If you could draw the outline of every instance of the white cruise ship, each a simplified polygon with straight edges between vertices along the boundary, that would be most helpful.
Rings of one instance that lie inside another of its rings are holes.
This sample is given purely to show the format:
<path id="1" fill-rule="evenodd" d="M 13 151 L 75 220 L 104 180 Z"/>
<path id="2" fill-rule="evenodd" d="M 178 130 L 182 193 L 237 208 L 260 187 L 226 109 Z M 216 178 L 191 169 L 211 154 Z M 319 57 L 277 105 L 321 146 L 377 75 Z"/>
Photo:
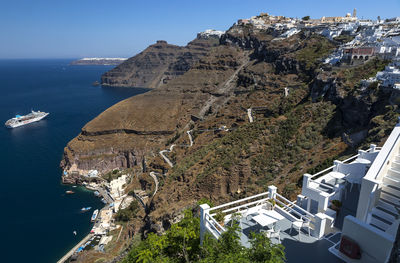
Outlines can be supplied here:
<path id="1" fill-rule="evenodd" d="M 32 109 L 31 113 L 28 114 L 23 116 L 19 115 L 17 115 L 13 118 L 7 121 L 5 124 L 7 128 L 14 128 L 25 125 L 30 123 L 39 121 L 47 116 L 49 113 L 38 111 L 33 111 Z"/>

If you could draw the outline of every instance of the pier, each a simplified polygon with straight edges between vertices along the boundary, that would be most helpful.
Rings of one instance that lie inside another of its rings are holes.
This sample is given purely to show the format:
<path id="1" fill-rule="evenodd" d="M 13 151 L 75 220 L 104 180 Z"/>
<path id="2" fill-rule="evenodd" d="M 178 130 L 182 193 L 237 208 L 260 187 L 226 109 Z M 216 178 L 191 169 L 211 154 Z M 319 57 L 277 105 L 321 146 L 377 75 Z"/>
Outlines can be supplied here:
<path id="1" fill-rule="evenodd" d="M 74 253 L 78 248 L 87 242 L 90 238 L 94 236 L 94 235 L 90 233 L 85 237 L 75 246 L 68 252 L 59 260 L 58 259 L 57 263 L 63 263 L 67 261 Z"/>

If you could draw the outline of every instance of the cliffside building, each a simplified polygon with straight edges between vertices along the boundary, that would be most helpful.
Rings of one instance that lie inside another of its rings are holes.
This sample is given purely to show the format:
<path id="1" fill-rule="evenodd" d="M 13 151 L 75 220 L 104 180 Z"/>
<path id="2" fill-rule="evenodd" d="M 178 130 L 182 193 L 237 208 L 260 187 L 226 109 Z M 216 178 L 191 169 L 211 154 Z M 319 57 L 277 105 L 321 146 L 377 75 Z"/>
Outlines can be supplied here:
<path id="1" fill-rule="evenodd" d="M 373 47 L 359 47 L 355 48 L 345 48 L 343 51 L 343 56 L 342 60 L 345 62 L 351 62 L 359 60 L 360 61 L 364 61 L 369 59 L 375 55 L 375 48 Z"/>
<path id="2" fill-rule="evenodd" d="M 371 263 L 397 262 L 399 255 L 399 245 L 397 241 L 400 234 L 399 230 L 400 218 L 400 118 L 398 123 L 394 128 L 383 147 L 372 145 L 366 150 L 359 150 L 358 154 L 343 161 L 334 161 L 333 166 L 312 175 L 304 174 L 301 194 L 293 201 L 287 199 L 278 193 L 276 186 L 269 186 L 267 192 L 245 198 L 211 208 L 206 204 L 201 205 L 200 231 L 201 243 L 206 232 L 218 239 L 225 230 L 224 226 L 236 221 L 240 227 L 240 242 L 245 246 L 251 246 L 249 239 L 251 232 L 261 232 L 270 237 L 273 243 L 281 243 L 285 246 L 286 260 L 295 262 L 300 257 L 305 262 L 342 262 L 352 263 L 356 262 Z M 224 213 L 222 226 L 215 218 L 216 213 Z"/>

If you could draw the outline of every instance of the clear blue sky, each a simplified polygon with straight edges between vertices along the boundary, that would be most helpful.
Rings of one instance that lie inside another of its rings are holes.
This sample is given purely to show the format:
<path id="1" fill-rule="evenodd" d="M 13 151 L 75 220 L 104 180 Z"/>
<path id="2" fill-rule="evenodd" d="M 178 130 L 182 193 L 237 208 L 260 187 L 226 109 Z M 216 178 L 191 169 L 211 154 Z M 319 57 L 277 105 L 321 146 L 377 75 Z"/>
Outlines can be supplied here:
<path id="1" fill-rule="evenodd" d="M 332 1 L 322 0 L 223 0 L 143 0 L 139 1 L 133 0 L 22 0 L 0 0 L 0 58 L 74 58 L 90 56 L 127 57 L 134 55 L 159 39 L 166 40 L 170 43 L 182 45 L 195 38 L 197 32 L 211 28 L 219 30 L 227 30 L 237 19 L 250 17 L 262 12 L 293 17 L 302 17 L 309 14 L 313 19 L 323 16 L 340 16 L 357 8 L 358 17 L 370 18 L 375 19 L 379 15 L 383 18 L 400 16 L 400 0 L 358 0 L 354 1 L 346 0 L 336 0 Z"/>

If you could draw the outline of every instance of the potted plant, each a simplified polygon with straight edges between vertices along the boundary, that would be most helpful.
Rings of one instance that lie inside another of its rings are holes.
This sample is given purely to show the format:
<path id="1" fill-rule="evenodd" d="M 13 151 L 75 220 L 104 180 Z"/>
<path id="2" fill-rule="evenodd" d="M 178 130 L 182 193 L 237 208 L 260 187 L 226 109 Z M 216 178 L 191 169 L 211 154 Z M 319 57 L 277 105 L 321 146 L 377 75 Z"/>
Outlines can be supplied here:
<path id="1" fill-rule="evenodd" d="M 214 217 L 215 220 L 222 226 L 224 226 L 224 219 L 225 217 L 223 213 L 221 212 L 223 211 L 220 211 L 216 213 Z"/>
<path id="2" fill-rule="evenodd" d="M 339 212 L 340 208 L 341 208 L 342 204 L 339 200 L 332 200 L 331 203 L 331 209 L 335 210 L 335 211 Z"/>
<path id="3" fill-rule="evenodd" d="M 275 199 L 271 198 L 267 200 L 272 206 L 272 209 L 274 209 L 274 208 L 276 204 L 276 203 Z"/>

